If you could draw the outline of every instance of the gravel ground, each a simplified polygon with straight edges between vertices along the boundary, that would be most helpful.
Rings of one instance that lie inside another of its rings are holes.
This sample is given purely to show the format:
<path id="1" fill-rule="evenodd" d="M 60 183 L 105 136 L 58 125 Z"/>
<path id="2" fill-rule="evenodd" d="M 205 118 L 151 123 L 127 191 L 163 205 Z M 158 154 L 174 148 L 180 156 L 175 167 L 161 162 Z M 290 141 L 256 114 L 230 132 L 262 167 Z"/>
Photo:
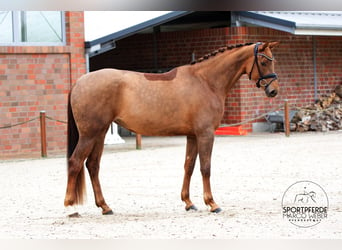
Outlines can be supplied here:
<path id="1" fill-rule="evenodd" d="M 44 159 L 0 161 L 0 175 L 1 185 L 0 205 L 2 209 L 0 220 L 0 238 L 43 239 L 93 239 L 98 238 L 117 239 L 207 239 L 218 238 L 222 239 L 249 238 L 277 239 L 282 238 L 342 238 L 342 211 L 341 168 L 342 156 L 341 152 L 342 132 L 292 134 L 288 139 L 283 133 L 264 134 L 254 134 L 238 137 L 216 137 L 212 162 L 212 187 L 214 198 L 224 211 L 218 214 L 212 214 L 202 201 L 202 185 L 199 167 L 197 162 L 191 185 L 192 199 L 199 211 L 186 212 L 180 198 L 180 192 L 183 176 L 183 163 L 185 156 L 185 137 L 143 137 L 143 150 L 135 150 L 135 138 L 125 138 L 126 144 L 106 146 L 102 161 L 100 177 L 105 198 L 115 213 L 111 216 L 103 216 L 100 209 L 95 206 L 89 178 L 87 176 L 87 203 L 77 208 L 81 218 L 69 218 L 63 203 L 66 185 L 66 160 L 63 156 Z M 328 218 L 315 226 L 307 228 L 298 227 L 283 218 L 281 206 L 282 197 L 286 189 L 294 183 L 303 180 L 314 181 L 323 187 L 329 198 Z"/>

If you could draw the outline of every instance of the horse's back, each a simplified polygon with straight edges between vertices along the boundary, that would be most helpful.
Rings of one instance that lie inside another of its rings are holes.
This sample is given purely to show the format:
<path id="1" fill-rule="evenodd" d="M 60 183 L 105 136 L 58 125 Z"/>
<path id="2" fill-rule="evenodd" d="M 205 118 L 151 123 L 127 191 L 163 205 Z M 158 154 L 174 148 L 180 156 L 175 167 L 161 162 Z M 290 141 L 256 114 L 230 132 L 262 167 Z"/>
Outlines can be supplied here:
<path id="1" fill-rule="evenodd" d="M 90 72 L 86 74 L 85 74 L 78 79 L 74 87 L 81 86 L 91 85 L 93 91 L 94 90 L 100 89 L 107 86 L 111 84 L 116 84 L 120 83 L 120 80 L 122 80 L 124 76 L 130 72 L 131 71 L 127 71 L 115 69 L 105 68 L 107 69 L 102 69 Z"/>

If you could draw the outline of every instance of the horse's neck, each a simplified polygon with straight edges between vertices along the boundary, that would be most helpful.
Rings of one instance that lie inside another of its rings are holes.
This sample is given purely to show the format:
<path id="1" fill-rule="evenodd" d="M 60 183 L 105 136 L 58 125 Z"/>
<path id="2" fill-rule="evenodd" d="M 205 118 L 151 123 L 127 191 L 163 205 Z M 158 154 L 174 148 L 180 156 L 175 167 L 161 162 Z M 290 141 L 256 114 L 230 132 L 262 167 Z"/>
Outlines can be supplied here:
<path id="1" fill-rule="evenodd" d="M 245 46 L 232 50 L 234 51 L 227 51 L 221 54 L 209 59 L 208 61 L 204 62 L 198 64 L 199 71 L 201 75 L 205 78 L 209 86 L 213 89 L 219 94 L 226 98 L 227 93 L 239 79 L 242 75 L 246 73 L 246 64 L 247 60 L 253 56 L 253 49 L 249 46 Z"/>

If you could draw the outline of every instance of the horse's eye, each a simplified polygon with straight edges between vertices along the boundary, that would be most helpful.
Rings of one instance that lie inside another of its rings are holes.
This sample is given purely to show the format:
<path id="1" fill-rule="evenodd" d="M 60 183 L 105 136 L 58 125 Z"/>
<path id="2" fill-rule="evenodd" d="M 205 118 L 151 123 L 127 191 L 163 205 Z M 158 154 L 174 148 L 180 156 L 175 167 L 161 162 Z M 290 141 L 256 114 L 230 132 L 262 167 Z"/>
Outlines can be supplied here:
<path id="1" fill-rule="evenodd" d="M 262 67 L 263 66 L 266 66 L 266 62 L 261 62 Z"/>

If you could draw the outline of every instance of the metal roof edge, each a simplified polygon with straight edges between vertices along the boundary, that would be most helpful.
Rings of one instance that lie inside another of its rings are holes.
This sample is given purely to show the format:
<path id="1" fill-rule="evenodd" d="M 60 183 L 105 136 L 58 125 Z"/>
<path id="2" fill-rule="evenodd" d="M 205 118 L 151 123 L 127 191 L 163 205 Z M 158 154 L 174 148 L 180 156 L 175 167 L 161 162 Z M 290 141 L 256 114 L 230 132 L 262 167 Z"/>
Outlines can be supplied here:
<path id="1" fill-rule="evenodd" d="M 333 30 L 342 31 L 342 24 L 340 25 L 330 25 L 324 24 L 326 25 L 307 24 L 303 24 L 297 23 L 296 28 L 299 29 L 307 29 L 324 30 L 328 30 L 326 31 Z"/>
<path id="2" fill-rule="evenodd" d="M 238 18 L 237 19 L 238 21 L 247 23 L 255 25 L 279 30 L 292 33 L 294 34 L 296 27 L 296 23 L 292 21 L 282 19 L 269 16 L 258 13 L 256 13 L 249 11 L 238 11 L 240 12 L 235 12 Z"/>
<path id="3" fill-rule="evenodd" d="M 171 21 L 175 19 L 191 13 L 194 11 L 174 11 L 164 15 L 154 18 L 144 22 L 138 24 L 111 34 L 105 36 L 91 41 L 85 41 L 85 48 L 88 49 L 99 44 L 101 44 L 111 42 L 122 39 L 132 34 L 136 33 L 145 29 L 151 27 L 157 26 L 166 22 Z"/>
<path id="4" fill-rule="evenodd" d="M 338 29 L 324 29 L 306 28 L 302 27 L 296 29 L 294 34 L 297 35 L 308 35 L 325 36 L 342 36 L 342 30 Z"/>

